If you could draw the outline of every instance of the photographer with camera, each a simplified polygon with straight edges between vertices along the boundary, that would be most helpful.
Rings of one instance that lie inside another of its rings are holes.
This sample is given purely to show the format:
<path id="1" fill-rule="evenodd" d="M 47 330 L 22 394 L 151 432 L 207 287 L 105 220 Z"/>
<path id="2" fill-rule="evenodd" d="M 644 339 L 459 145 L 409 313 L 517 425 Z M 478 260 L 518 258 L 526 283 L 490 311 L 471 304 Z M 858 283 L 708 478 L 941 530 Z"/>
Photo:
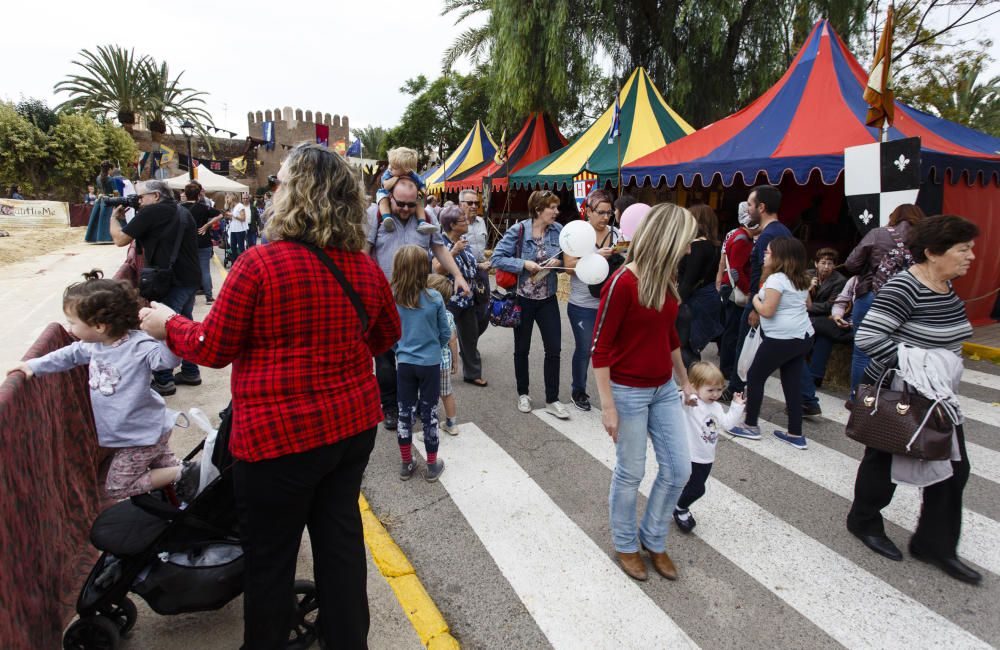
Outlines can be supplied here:
<path id="1" fill-rule="evenodd" d="M 195 220 L 186 208 L 176 203 L 167 184 L 159 179 L 141 182 L 137 189 L 139 195 L 108 200 L 106 204 L 114 206 L 110 227 L 111 237 L 117 246 L 122 247 L 136 241 L 143 256 L 144 266 L 140 273 L 139 290 L 144 298 L 165 304 L 181 315 L 191 318 L 195 294 L 201 283 Z M 183 360 L 180 372 L 175 375 L 171 370 L 155 371 L 151 388 L 161 395 L 174 395 L 177 384 L 197 386 L 201 384 L 199 366 Z M 134 207 L 138 212 L 130 222 L 125 222 L 125 207 Z"/>

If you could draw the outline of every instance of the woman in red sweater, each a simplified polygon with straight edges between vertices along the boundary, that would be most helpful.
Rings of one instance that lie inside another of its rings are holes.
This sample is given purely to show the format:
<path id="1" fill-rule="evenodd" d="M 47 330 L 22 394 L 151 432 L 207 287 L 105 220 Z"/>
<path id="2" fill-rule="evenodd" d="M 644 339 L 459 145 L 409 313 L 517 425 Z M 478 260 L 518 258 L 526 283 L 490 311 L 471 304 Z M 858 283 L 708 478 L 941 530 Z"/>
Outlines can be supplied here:
<path id="1" fill-rule="evenodd" d="M 698 228 L 690 211 L 668 203 L 655 206 L 643 220 L 632 241 L 625 265 L 604 287 L 594 335 L 592 362 L 603 411 L 603 424 L 616 445 L 616 462 L 609 495 L 612 536 L 618 559 L 625 573 L 637 580 L 647 580 L 647 571 L 639 553 L 640 546 L 649 553 L 654 569 L 667 579 L 677 579 L 677 570 L 664 549 L 673 510 L 692 470 L 680 395 L 674 375 L 687 395 L 693 395 L 682 360 L 675 323 L 678 309 L 678 291 L 674 277 L 680 260 L 688 251 Z M 644 475 L 647 431 L 651 439 L 659 467 L 640 527 L 636 525 L 637 490 Z"/>
<path id="2" fill-rule="evenodd" d="M 357 177 L 340 157 L 321 145 L 303 144 L 292 150 L 282 165 L 266 233 L 269 244 L 248 249 L 234 265 L 205 321 L 193 322 L 156 303 L 141 314 L 143 329 L 201 365 L 218 368 L 232 364 L 233 417 L 230 448 L 237 461 L 232 471 L 245 558 L 244 649 L 285 648 L 293 620 L 296 560 L 304 527 L 308 527 L 313 551 L 321 636 L 327 647 L 366 648 L 369 619 L 366 585 L 367 567 L 358 502 L 360 485 L 382 416 L 377 382 L 372 370 L 372 357 L 388 350 L 400 336 L 400 323 L 391 291 L 383 273 L 363 251 L 365 202 Z M 320 257 L 326 253 L 361 300 L 359 307 Z"/>

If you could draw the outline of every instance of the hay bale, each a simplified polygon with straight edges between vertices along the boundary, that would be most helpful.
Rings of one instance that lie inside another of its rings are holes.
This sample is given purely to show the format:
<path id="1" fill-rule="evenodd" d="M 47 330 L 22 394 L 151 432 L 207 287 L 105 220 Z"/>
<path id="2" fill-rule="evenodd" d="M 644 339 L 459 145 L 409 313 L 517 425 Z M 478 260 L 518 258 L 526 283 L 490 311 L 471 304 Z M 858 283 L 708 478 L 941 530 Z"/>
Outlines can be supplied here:
<path id="1" fill-rule="evenodd" d="M 852 363 L 853 344 L 839 343 L 834 345 L 829 359 L 827 365 L 823 381 L 823 386 L 835 386 L 845 388 L 850 388 L 851 367 Z"/>
<path id="2" fill-rule="evenodd" d="M 561 302 L 568 302 L 570 295 L 571 286 L 570 283 L 570 276 L 565 273 L 561 273 L 556 277 L 558 278 L 557 293 L 557 299 Z"/>

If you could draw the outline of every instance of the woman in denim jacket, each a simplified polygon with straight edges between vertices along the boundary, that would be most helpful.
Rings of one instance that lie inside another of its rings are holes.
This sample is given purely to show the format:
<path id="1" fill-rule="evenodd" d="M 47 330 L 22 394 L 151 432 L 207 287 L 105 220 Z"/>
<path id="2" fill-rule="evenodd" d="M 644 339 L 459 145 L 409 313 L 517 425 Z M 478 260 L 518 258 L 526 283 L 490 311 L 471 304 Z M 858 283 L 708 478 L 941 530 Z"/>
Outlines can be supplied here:
<path id="1" fill-rule="evenodd" d="M 529 393 L 529 373 L 528 362 L 533 326 L 536 322 L 542 337 L 544 349 L 544 374 L 546 410 L 557 418 L 568 419 L 569 412 L 559 399 L 561 336 L 560 312 L 557 301 L 557 277 L 548 267 L 563 267 L 563 258 L 559 243 L 559 236 L 562 226 L 557 222 L 559 199 L 552 191 L 533 191 L 528 200 L 529 219 L 514 224 L 495 247 L 491 260 L 492 267 L 518 275 L 517 293 L 521 310 L 521 324 L 514 329 L 514 364 L 518 396 L 518 409 L 524 413 L 530 413 L 532 409 Z"/>

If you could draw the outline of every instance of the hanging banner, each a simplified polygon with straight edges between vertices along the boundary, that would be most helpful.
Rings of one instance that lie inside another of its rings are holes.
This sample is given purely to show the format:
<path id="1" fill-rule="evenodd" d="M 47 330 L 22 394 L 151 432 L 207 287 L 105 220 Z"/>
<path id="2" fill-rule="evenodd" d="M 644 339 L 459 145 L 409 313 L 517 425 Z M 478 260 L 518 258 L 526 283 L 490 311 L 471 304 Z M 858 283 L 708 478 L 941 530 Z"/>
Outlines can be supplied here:
<path id="1" fill-rule="evenodd" d="M 262 123 L 262 138 L 265 142 L 265 149 L 269 151 L 273 150 L 275 146 L 275 138 L 274 121 L 266 121 Z"/>
<path id="2" fill-rule="evenodd" d="M 194 162 L 195 166 L 203 165 L 212 172 L 224 176 L 228 176 L 230 168 L 231 161 L 227 160 L 216 160 L 200 158 L 194 158 Z M 188 157 L 184 154 L 178 154 L 178 160 L 180 168 L 184 170 L 188 170 Z"/>
<path id="3" fill-rule="evenodd" d="M 329 147 L 329 132 L 330 128 L 329 125 L 321 124 L 315 124 L 315 135 L 316 143 Z"/>
<path id="4" fill-rule="evenodd" d="M 597 180 L 596 175 L 592 178 L 586 178 L 582 179 L 578 178 L 574 180 L 574 196 L 581 218 L 585 218 L 585 205 L 586 199 L 596 184 Z"/>
<path id="5" fill-rule="evenodd" d="M 845 148 L 844 153 L 845 175 L 845 195 L 853 221 L 862 235 L 875 228 L 886 226 L 893 210 L 901 204 L 916 203 L 920 184 L 920 137 L 903 139 Z"/>
<path id="6" fill-rule="evenodd" d="M 346 157 L 346 153 L 347 145 L 345 139 L 339 139 L 334 142 L 333 146 L 333 150 L 337 153 L 343 157 Z"/>
<path id="7" fill-rule="evenodd" d="M 53 227 L 65 227 L 70 225 L 70 213 L 68 203 L 52 201 L 44 201 L 5 199 L 0 199 L 0 228 Z"/>

